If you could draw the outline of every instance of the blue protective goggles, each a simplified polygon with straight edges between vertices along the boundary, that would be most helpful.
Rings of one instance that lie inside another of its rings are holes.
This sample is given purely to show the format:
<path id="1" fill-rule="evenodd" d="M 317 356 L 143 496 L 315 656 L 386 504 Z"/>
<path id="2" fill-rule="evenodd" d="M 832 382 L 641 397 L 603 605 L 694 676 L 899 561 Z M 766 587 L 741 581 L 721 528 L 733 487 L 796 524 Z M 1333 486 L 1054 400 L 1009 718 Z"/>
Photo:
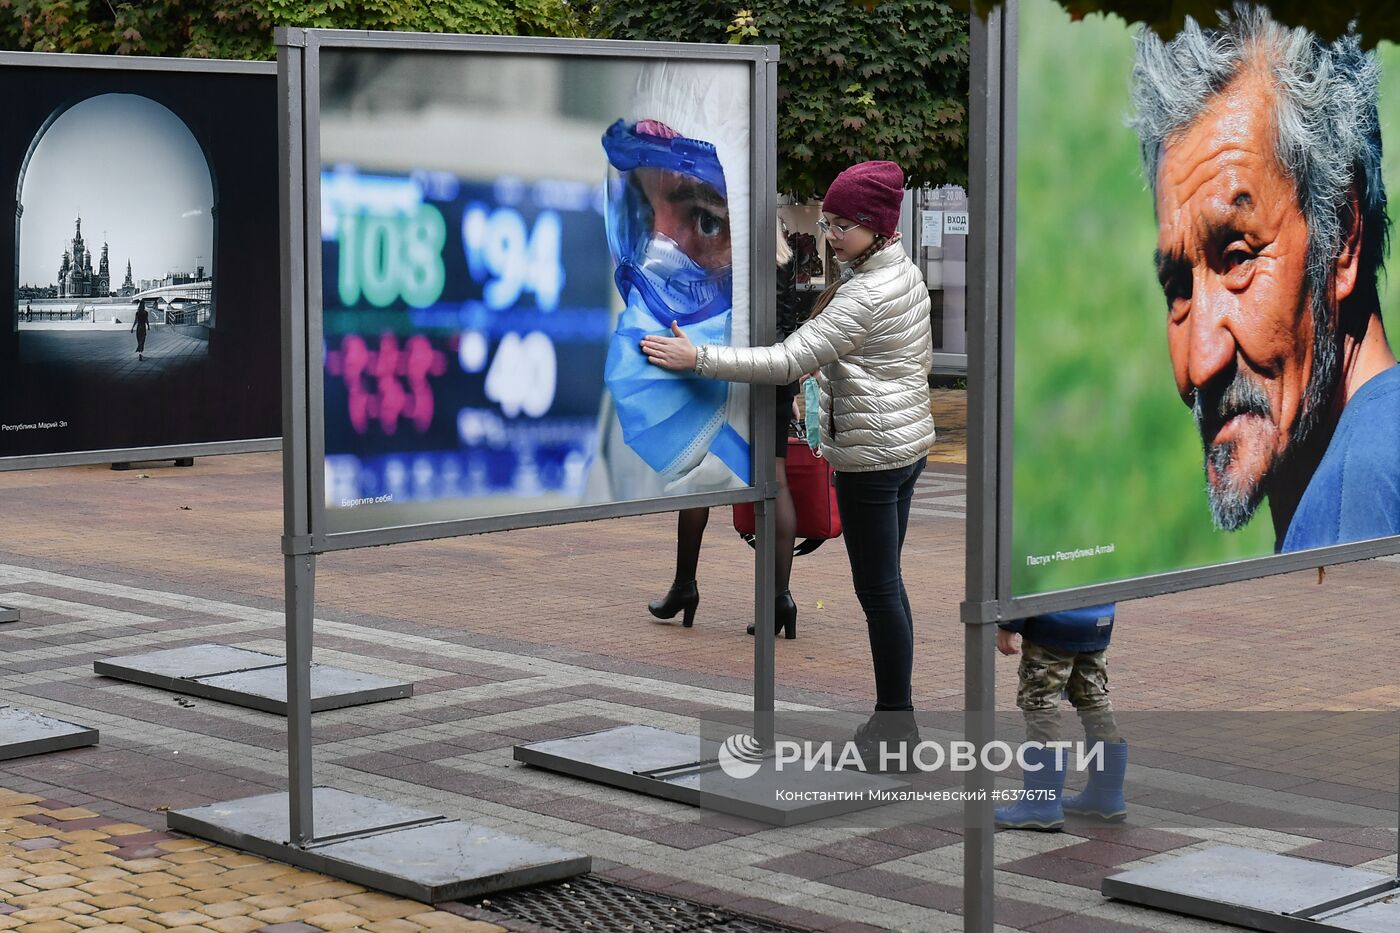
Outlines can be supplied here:
<path id="1" fill-rule="evenodd" d="M 727 197 L 724 175 L 714 145 L 710 143 L 678 136 L 671 139 L 639 133 L 634 126 L 621 119 L 610 126 L 603 136 L 602 144 L 612 167 L 622 173 L 643 167 L 675 172 L 689 176 L 710 185 L 723 197 Z"/>
<path id="2" fill-rule="evenodd" d="M 642 168 L 681 174 L 709 186 L 723 198 L 727 198 L 724 174 L 715 147 L 707 142 L 681 137 L 666 138 L 638 132 L 636 126 L 619 119 L 605 133 L 601 141 L 613 172 L 608 185 L 607 224 L 609 247 L 615 263 L 615 282 L 624 299 L 631 291 L 639 292 L 651 314 L 664 329 L 673 320 L 684 326 L 708 319 L 729 310 L 732 304 L 732 269 L 702 269 L 674 241 L 654 230 L 654 213 L 631 173 Z"/>

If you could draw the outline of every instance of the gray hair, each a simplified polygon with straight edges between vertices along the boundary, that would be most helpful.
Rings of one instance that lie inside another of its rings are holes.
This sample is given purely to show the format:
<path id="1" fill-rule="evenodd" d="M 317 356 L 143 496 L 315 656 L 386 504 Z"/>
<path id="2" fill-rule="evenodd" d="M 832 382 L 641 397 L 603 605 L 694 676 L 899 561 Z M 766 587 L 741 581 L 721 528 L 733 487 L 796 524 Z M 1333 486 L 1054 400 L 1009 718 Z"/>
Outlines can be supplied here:
<path id="1" fill-rule="evenodd" d="M 1346 232 L 1343 221 L 1354 185 L 1359 204 L 1364 235 L 1361 262 L 1362 283 L 1373 285 L 1384 266 L 1389 230 L 1386 195 L 1381 173 L 1382 147 L 1378 110 L 1380 69 L 1374 54 L 1364 51 L 1353 31 L 1328 45 L 1304 28 L 1289 29 L 1274 21 L 1265 7 L 1239 2 L 1231 12 L 1222 12 L 1220 28 L 1203 28 L 1189 17 L 1181 33 L 1165 43 L 1146 27 L 1139 34 L 1132 78 L 1133 126 L 1139 134 L 1145 174 L 1154 194 L 1164 144 L 1193 125 L 1215 98 L 1253 63 L 1267 68 L 1274 87 L 1275 154 L 1294 184 L 1309 234 L 1309 270 L 1312 285 L 1330 285 L 1332 266 L 1342 249 Z"/>
<path id="2" fill-rule="evenodd" d="M 1291 449 L 1311 435 L 1334 393 L 1339 367 L 1338 329 L 1330 306 L 1336 262 L 1346 243 L 1352 191 L 1358 200 L 1362 234 L 1356 293 L 1375 299 L 1387 252 L 1390 222 L 1381 170 L 1382 146 L 1378 110 L 1380 69 L 1374 54 L 1364 51 L 1354 30 L 1328 44 L 1307 30 L 1279 25 L 1264 6 L 1237 1 L 1231 10 L 1220 12 L 1220 26 L 1204 28 L 1188 17 L 1182 31 L 1165 43 L 1146 27 L 1139 32 L 1132 78 L 1133 127 L 1139 134 L 1144 171 L 1155 200 L 1164 146 L 1193 126 L 1217 96 L 1253 67 L 1272 79 L 1274 151 L 1280 166 L 1292 181 L 1308 233 L 1306 280 L 1314 323 L 1313 364 L 1301 412 L 1291 431 Z M 1218 509 L 1216 523 L 1230 527 Z"/>

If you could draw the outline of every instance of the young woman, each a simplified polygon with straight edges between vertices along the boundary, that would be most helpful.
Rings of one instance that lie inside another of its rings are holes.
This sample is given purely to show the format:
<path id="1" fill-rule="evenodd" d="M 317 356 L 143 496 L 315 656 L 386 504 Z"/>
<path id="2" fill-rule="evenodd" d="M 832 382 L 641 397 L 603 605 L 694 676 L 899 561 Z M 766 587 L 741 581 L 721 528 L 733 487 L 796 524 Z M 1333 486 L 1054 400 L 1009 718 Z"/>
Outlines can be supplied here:
<path id="1" fill-rule="evenodd" d="M 131 329 L 136 335 L 138 359 L 143 360 L 144 346 L 147 337 L 149 320 L 149 313 L 147 309 L 146 300 L 142 299 L 139 303 L 135 314 L 135 318 Z"/>
<path id="2" fill-rule="evenodd" d="M 671 337 L 646 336 L 641 349 L 652 363 L 676 371 L 692 370 L 705 377 L 749 383 L 787 384 L 820 367 L 822 452 L 836 472 L 837 498 L 855 590 L 867 618 L 876 685 L 876 713 L 855 735 L 865 758 L 878 760 L 879 743 L 918 741 L 912 702 L 913 626 L 899 564 L 913 491 L 935 437 L 927 379 L 931 361 L 930 298 L 921 274 L 899 245 L 897 229 L 905 176 L 894 162 L 873 160 L 843 170 L 827 191 L 819 226 L 846 271 L 817 301 L 810 320 L 780 344 L 756 349 L 694 344 L 674 322 Z"/>
<path id="3" fill-rule="evenodd" d="M 797 390 L 796 383 L 777 386 L 776 477 L 779 487 L 776 503 L 776 582 L 775 629 L 790 639 L 796 638 L 797 605 L 790 593 L 790 579 L 796 528 L 795 509 L 786 479 L 787 434 L 786 426 Z M 677 556 L 673 581 L 665 597 L 648 603 L 648 610 L 657 619 L 670 619 L 682 612 L 684 627 L 692 626 L 699 599 L 697 577 L 698 559 L 709 514 L 709 508 L 682 509 L 678 514 Z M 792 252 L 779 228 L 776 246 L 777 272 L 777 327 L 780 337 L 785 338 L 799 327 L 795 276 L 796 270 Z M 748 634 L 755 633 L 750 624 Z"/>

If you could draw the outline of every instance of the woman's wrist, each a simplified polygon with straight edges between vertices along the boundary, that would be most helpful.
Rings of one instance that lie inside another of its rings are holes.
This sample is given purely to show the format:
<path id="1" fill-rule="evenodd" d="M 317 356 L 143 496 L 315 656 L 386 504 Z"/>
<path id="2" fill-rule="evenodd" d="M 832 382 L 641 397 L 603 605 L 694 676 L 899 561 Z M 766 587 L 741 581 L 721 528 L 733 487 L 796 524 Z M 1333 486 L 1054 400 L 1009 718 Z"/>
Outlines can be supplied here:
<path id="1" fill-rule="evenodd" d="M 703 375 L 708 355 L 708 345 L 701 344 L 696 347 L 696 362 L 693 371 L 698 374 Z"/>

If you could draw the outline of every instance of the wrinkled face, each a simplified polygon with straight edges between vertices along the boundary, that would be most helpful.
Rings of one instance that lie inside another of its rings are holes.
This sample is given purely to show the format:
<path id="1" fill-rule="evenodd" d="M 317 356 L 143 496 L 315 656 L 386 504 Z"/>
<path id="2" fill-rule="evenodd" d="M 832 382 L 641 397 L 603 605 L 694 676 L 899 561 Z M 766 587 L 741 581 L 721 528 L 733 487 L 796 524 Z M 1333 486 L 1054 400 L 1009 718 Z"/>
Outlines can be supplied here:
<path id="1" fill-rule="evenodd" d="M 1244 525 L 1268 490 L 1268 481 L 1295 445 L 1313 364 L 1314 324 L 1306 278 L 1308 232 L 1293 183 L 1274 157 L 1270 91 L 1262 78 L 1247 73 L 1219 95 L 1193 126 L 1165 146 L 1157 183 L 1158 272 L 1168 308 L 1168 343 L 1177 389 L 1194 413 L 1203 439 L 1208 497 L 1217 525 L 1229 531 Z"/>
<path id="2" fill-rule="evenodd" d="M 651 209 L 653 229 L 671 239 L 698 265 L 706 269 L 720 269 L 731 264 L 731 242 L 727 203 L 722 195 L 712 186 L 680 173 L 652 168 L 640 168 L 635 171 L 635 179 Z"/>

